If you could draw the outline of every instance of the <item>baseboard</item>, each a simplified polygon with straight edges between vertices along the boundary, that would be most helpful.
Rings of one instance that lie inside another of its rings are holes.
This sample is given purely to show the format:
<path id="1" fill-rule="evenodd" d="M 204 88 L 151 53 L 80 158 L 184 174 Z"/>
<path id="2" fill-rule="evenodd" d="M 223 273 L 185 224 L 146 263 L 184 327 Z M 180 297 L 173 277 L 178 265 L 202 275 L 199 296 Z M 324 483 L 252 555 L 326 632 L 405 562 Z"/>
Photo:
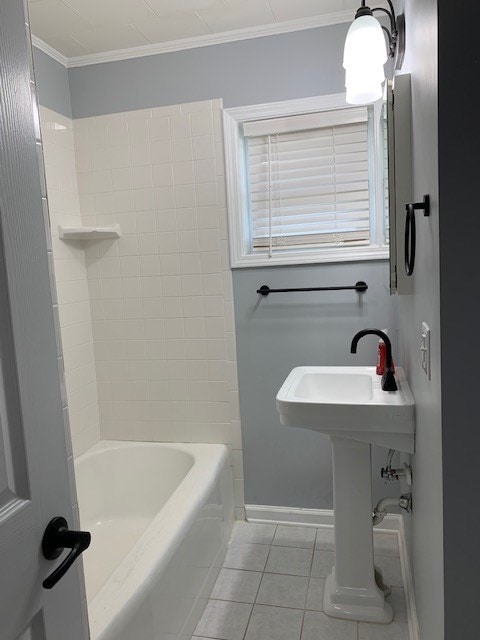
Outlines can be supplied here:
<path id="1" fill-rule="evenodd" d="M 334 515 L 333 510 L 325 509 L 308 509 L 259 505 L 245 505 L 246 520 L 253 523 L 274 524 L 285 524 L 321 528 L 334 528 Z M 385 518 L 375 529 L 390 533 L 397 533 L 399 544 L 400 561 L 407 607 L 407 617 L 410 640 L 420 640 L 420 636 L 414 595 L 413 576 L 406 544 L 404 521 L 401 514 L 388 514 Z"/>
<path id="2" fill-rule="evenodd" d="M 260 505 L 245 505 L 246 517 L 247 522 L 263 523 L 286 524 L 315 527 L 334 527 L 334 517 L 333 510 L 327 509 L 308 509 Z M 375 529 L 380 530 L 394 532 L 398 532 L 403 521 L 402 516 L 398 514 L 388 514 L 382 522 Z"/>

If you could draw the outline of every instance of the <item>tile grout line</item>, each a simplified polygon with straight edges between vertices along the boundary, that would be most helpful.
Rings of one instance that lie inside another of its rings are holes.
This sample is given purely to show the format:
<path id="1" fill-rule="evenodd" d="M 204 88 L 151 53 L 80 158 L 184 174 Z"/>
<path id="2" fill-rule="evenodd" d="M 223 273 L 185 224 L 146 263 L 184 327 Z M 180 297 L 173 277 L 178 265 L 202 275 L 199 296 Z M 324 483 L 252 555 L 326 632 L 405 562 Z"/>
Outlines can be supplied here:
<path id="1" fill-rule="evenodd" d="M 306 610 L 304 609 L 302 617 L 302 621 L 301 626 L 299 640 L 301 640 L 303 635 L 304 628 L 305 622 L 305 618 Z"/>
<path id="2" fill-rule="evenodd" d="M 273 547 L 279 547 L 297 549 L 304 549 L 308 550 L 313 549 L 313 551 L 321 551 L 334 553 L 334 549 L 325 548 L 316 546 L 316 536 L 315 539 L 315 546 L 313 547 L 279 544 L 261 542 L 237 540 L 232 540 L 232 544 L 246 544 L 263 545 Z M 393 553 L 382 553 L 377 551 L 377 552 L 373 554 L 377 557 L 391 557 L 400 558 L 399 554 Z M 381 533 L 378 535 L 385 535 L 389 536 L 394 535 L 389 533 L 385 534 Z M 298 525 L 290 525 L 293 526 L 300 526 Z M 290 526 L 289 524 L 284 526 Z"/>
<path id="3" fill-rule="evenodd" d="M 231 600 L 222 600 L 214 598 L 210 598 L 209 601 L 215 602 L 228 603 L 252 605 L 262 606 L 269 607 L 285 609 L 293 611 L 299 611 L 304 609 L 300 607 L 295 607 L 283 605 L 276 605 L 260 603 L 257 602 L 249 603 L 243 601 Z M 309 611 L 317 611 L 313 610 L 307 609 Z M 316 612 L 322 613 L 320 610 Z"/>
<path id="4" fill-rule="evenodd" d="M 251 609 L 246 626 L 244 634 L 242 636 L 242 640 L 245 640 L 247 635 L 251 619 L 252 619 L 254 607 L 254 603 L 253 602 Z"/>
<path id="5" fill-rule="evenodd" d="M 272 546 L 273 540 L 275 536 L 277 529 L 277 524 L 275 527 L 272 538 L 272 542 L 269 546 L 269 550 L 267 555 L 261 577 L 256 591 L 255 596 L 245 630 L 243 635 L 242 640 L 245 640 L 253 614 L 255 604 L 262 581 L 265 574 L 265 570 L 268 559 Z"/>
<path id="6" fill-rule="evenodd" d="M 308 611 L 316 613 L 324 614 L 323 610 L 307 609 L 308 595 L 312 578 L 313 562 L 316 551 L 320 552 L 332 552 L 328 549 L 316 548 L 318 529 L 316 530 L 313 549 L 312 547 L 294 547 L 282 545 L 275 545 L 274 541 L 277 531 L 277 525 L 275 525 L 275 530 L 273 534 L 272 541 L 268 544 L 257 542 L 236 542 L 239 544 L 262 544 L 269 547 L 265 562 L 261 571 L 250 569 L 239 569 L 223 565 L 221 569 L 226 569 L 232 571 L 252 572 L 261 574 L 259 582 L 255 592 L 253 603 L 247 603 L 235 600 L 221 600 L 217 598 L 210 598 L 209 601 L 213 601 L 226 603 L 231 602 L 235 604 L 251 604 L 251 610 L 242 640 L 246 640 L 253 613 L 255 606 L 262 606 L 293 611 L 302 611 L 302 620 L 299 640 L 301 640 L 304 631 L 305 619 L 305 615 Z M 303 607 L 294 607 L 290 606 L 258 603 L 257 600 L 263 580 L 265 575 L 304 578 L 307 580 L 307 589 Z M 308 576 L 300 576 L 296 574 L 275 573 L 266 571 L 268 560 L 273 548 L 295 549 L 312 550 L 312 557 Z M 356 621 L 356 640 L 360 640 L 360 623 Z M 399 558 L 393 553 L 382 557 L 388 557 L 399 560 Z M 323 580 L 325 583 L 325 577 L 319 576 L 315 576 L 315 580 Z M 406 590 L 402 580 L 402 585 L 394 588 Z M 219 640 L 210 636 L 206 636 L 215 640 Z"/>

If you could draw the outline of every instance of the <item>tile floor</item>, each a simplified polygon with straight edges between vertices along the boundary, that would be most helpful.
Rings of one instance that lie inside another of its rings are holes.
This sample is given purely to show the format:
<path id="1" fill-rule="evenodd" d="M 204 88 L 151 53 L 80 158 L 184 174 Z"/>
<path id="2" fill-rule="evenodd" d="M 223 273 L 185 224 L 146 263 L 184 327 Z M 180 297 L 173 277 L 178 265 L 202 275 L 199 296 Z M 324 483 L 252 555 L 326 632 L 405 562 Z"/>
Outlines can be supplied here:
<path id="1" fill-rule="evenodd" d="M 292 526 L 255 524 L 236 522 L 225 561 L 202 618 L 199 622 L 192 640 L 409 640 L 405 597 L 403 589 L 397 535 L 376 532 L 374 536 L 376 564 L 382 568 L 385 581 L 392 586 L 392 594 L 388 599 L 394 610 L 394 621 L 389 625 L 368 624 L 329 618 L 322 612 L 322 605 L 324 584 L 334 562 L 334 547 L 333 530 Z"/>

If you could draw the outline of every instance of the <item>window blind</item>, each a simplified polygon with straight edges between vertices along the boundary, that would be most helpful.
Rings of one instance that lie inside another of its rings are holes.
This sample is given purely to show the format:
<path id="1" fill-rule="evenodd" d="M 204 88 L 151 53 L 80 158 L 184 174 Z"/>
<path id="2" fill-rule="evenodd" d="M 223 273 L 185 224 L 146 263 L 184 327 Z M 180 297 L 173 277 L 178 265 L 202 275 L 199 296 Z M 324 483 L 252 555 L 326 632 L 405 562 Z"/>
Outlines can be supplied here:
<path id="1" fill-rule="evenodd" d="M 388 126 L 386 110 L 383 108 L 381 123 L 383 157 L 382 155 L 383 163 L 383 185 L 384 207 L 383 209 L 384 213 L 384 220 L 385 242 L 389 245 L 390 239 L 390 205 L 389 198 L 390 200 L 389 187 L 389 168 L 388 145 Z"/>
<path id="2" fill-rule="evenodd" d="M 369 171 L 367 117 L 366 109 L 352 109 L 353 114 L 341 111 L 337 122 L 330 116 L 327 126 L 320 126 L 322 114 L 281 119 L 276 125 L 274 120 L 246 124 L 244 128 L 249 194 L 249 204 L 252 251 L 269 252 L 292 249 L 345 244 L 352 245 L 369 244 Z"/>

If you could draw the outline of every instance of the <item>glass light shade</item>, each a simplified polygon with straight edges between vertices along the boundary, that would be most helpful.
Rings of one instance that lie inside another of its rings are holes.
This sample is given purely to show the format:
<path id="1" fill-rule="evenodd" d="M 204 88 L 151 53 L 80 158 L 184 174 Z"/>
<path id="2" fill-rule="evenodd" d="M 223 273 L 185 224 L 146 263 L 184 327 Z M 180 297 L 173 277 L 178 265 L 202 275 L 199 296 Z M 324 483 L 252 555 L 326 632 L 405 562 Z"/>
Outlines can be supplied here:
<path id="1" fill-rule="evenodd" d="M 347 68 L 346 73 L 346 99 L 347 103 L 357 105 L 368 104 L 380 99 L 383 95 L 383 89 L 382 85 L 385 79 L 383 65 L 378 65 L 365 66 L 357 65 Z"/>
<path id="2" fill-rule="evenodd" d="M 365 15 L 355 19 L 349 29 L 345 44 L 343 65 L 346 70 L 346 103 L 359 105 L 372 103 L 381 98 L 383 94 L 382 84 L 385 80 L 384 65 L 388 58 L 384 34 L 381 26 L 377 19 L 372 16 Z"/>
<path id="3" fill-rule="evenodd" d="M 346 100 L 347 104 L 358 105 L 367 105 L 377 101 L 383 96 L 383 87 L 381 83 L 379 84 L 373 84 L 367 87 L 351 87 L 347 86 L 346 91 Z"/>
<path id="4" fill-rule="evenodd" d="M 366 15 L 355 19 L 348 31 L 345 43 L 343 65 L 345 69 L 353 65 L 362 64 L 379 64 L 383 65 L 387 62 L 388 57 L 384 34 L 381 25 L 375 17 Z"/>

